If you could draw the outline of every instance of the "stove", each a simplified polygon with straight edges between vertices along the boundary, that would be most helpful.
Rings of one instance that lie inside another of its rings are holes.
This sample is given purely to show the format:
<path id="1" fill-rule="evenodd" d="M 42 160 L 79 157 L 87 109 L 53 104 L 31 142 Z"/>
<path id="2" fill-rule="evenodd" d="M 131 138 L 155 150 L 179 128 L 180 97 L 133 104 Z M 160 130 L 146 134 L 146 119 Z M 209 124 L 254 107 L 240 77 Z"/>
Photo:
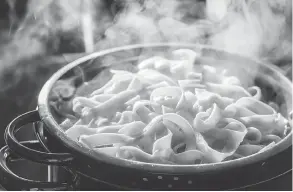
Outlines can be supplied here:
<path id="1" fill-rule="evenodd" d="M 35 180 L 47 181 L 51 182 L 55 182 L 68 180 L 69 176 L 65 170 L 61 168 L 57 168 L 53 166 L 47 166 L 30 162 L 25 160 L 18 160 L 10 163 L 9 162 L 9 166 L 13 172 L 20 176 L 24 178 Z M 265 181 L 261 183 L 247 187 L 242 188 L 237 190 L 262 191 L 292 191 L 292 170 L 286 173 L 268 181 Z M 55 189 L 57 188 L 45 189 L 41 189 L 33 188 L 29 190 L 70 190 L 83 191 L 102 190 L 107 191 L 109 190 L 114 191 L 118 189 L 101 182 L 100 183 L 92 182 L 86 178 L 80 178 L 74 185 L 67 188 L 63 188 Z M 13 186 L 10 184 L 4 184 L 0 185 L 0 190 L 27 190 L 27 188 L 20 188 L 17 186 L 22 186 L 22 182 L 13 182 Z"/>
<path id="2" fill-rule="evenodd" d="M 23 160 L 19 160 L 10 163 L 10 167 L 12 171 L 21 176 L 28 179 L 54 182 L 59 181 L 64 181 L 70 178 L 66 171 L 64 169 L 51 166 L 47 166 L 38 164 Z M 237 190 L 261 191 L 292 191 L 292 171 L 289 172 L 268 181 L 247 187 L 239 189 Z M 99 190 L 110 191 L 108 190 L 114 191 L 118 189 L 103 183 L 92 182 L 85 178 L 81 178 L 76 183 L 74 187 L 62 188 L 56 189 L 39 189 L 35 188 L 30 190 L 67 190 L 86 191 L 90 191 Z M 13 186 L 4 184 L 0 185 L 0 190 L 28 190 L 26 189 L 16 187 L 22 185 L 21 182 L 13 182 Z"/>

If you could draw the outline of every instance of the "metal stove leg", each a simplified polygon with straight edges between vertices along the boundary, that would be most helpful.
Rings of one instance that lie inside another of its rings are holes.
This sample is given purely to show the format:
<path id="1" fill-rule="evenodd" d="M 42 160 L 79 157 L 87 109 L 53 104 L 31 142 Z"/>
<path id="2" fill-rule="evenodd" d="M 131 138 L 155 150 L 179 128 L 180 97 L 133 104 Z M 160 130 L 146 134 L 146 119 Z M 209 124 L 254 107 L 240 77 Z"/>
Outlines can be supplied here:
<path id="1" fill-rule="evenodd" d="M 57 182 L 58 180 L 58 166 L 54 166 L 50 165 L 49 167 L 48 165 L 48 182 Z"/>

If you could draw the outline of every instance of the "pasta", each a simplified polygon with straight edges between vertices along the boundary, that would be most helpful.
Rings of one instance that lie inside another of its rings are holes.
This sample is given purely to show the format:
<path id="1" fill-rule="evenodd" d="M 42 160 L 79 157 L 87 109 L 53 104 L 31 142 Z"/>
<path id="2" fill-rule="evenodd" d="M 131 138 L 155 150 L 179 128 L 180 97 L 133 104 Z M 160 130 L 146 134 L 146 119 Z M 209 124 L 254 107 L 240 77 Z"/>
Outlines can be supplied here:
<path id="1" fill-rule="evenodd" d="M 230 160 L 262 152 L 278 143 L 287 134 L 288 120 L 277 112 L 278 106 L 272 103 L 268 104 L 261 101 L 262 96 L 260 87 L 254 86 L 245 88 L 237 77 L 228 75 L 224 72 L 219 72 L 215 67 L 204 65 L 199 69 L 195 69 L 193 64 L 198 56 L 193 50 L 181 49 L 173 52 L 172 60 L 156 56 L 143 61 L 139 64 L 137 73 L 120 70 L 112 70 L 113 77 L 109 82 L 86 97 L 77 97 L 72 100 L 73 110 L 79 118 L 78 120 L 66 119 L 61 125 L 69 137 L 82 145 L 95 151 L 119 158 L 152 163 L 177 164 L 191 164 L 214 163 Z"/>

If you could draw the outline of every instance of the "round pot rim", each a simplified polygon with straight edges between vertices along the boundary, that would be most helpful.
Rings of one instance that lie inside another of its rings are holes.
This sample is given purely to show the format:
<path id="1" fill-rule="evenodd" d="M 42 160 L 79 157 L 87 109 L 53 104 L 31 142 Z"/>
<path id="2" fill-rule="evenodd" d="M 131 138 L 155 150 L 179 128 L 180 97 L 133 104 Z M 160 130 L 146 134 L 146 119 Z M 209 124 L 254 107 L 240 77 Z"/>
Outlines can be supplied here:
<path id="1" fill-rule="evenodd" d="M 193 165 L 171 165 L 147 163 L 127 160 L 108 156 L 102 153 L 96 152 L 84 147 L 67 137 L 59 125 L 54 119 L 50 111 L 48 103 L 48 96 L 55 82 L 64 74 L 69 70 L 88 60 L 99 57 L 119 51 L 131 50 L 136 48 L 167 47 L 190 48 L 207 49 L 237 56 L 243 58 L 248 59 L 247 57 L 233 53 L 229 53 L 223 50 L 215 48 L 211 46 L 198 44 L 174 43 L 153 43 L 149 44 L 142 44 L 130 45 L 99 51 L 80 58 L 70 63 L 63 67 L 51 76 L 51 78 L 45 83 L 40 92 L 38 98 L 38 111 L 42 121 L 45 125 L 47 131 L 61 142 L 64 146 L 70 150 L 77 159 L 84 157 L 88 159 L 99 161 L 128 168 L 161 173 L 182 173 L 180 174 L 223 170 L 263 161 L 271 156 L 275 155 L 280 152 L 283 151 L 292 145 L 292 131 L 289 134 L 273 147 L 263 152 L 238 159 L 216 163 Z M 277 73 L 281 80 L 292 87 L 290 80 L 285 77 L 279 70 L 277 67 L 263 63 L 253 58 L 249 58 L 252 62 L 256 63 Z"/>

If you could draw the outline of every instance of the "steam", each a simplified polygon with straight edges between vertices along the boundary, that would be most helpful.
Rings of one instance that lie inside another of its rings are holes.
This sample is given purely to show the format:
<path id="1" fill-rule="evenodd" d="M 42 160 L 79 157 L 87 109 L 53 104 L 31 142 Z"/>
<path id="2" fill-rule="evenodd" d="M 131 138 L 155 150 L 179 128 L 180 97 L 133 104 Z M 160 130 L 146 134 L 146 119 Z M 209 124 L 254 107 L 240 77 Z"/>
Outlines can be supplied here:
<path id="1" fill-rule="evenodd" d="M 143 5 L 135 1 L 123 1 L 126 5 L 124 11 L 116 16 L 115 21 L 111 27 L 106 30 L 105 35 L 105 39 L 96 43 L 96 50 L 118 46 L 137 43 L 168 42 L 208 43 L 218 48 L 250 57 L 265 59 L 276 61 L 285 57 L 291 57 L 292 47 L 292 35 L 287 32 L 291 30 L 288 26 L 288 16 L 276 13 L 276 9 L 281 13 L 282 5 L 287 4 L 290 0 L 284 1 L 276 5 L 271 1 L 239 0 L 207 0 L 205 5 L 195 1 L 187 0 L 183 1 L 171 0 L 146 0 Z M 198 11 L 191 17 L 187 18 L 193 11 Z M 206 11 L 205 13 L 199 12 L 200 9 Z"/>
<path id="2" fill-rule="evenodd" d="M 93 52 L 94 50 L 94 38 L 93 31 L 94 33 L 93 25 L 94 27 L 92 16 L 92 11 L 91 6 L 92 4 L 90 0 L 84 0 L 84 1 L 82 4 L 82 17 L 81 15 L 82 21 L 82 27 L 84 43 L 85 51 L 88 52 Z"/>
<path id="3" fill-rule="evenodd" d="M 85 52 L 90 52 L 102 49 L 136 43 L 167 42 L 174 42 L 205 43 L 208 39 L 210 44 L 225 50 L 259 58 L 266 57 L 268 53 L 277 50 L 277 54 L 281 54 L 286 48 L 286 54 L 292 43 L 292 35 L 284 33 L 290 29 L 288 19 L 293 10 L 287 7 L 291 0 L 281 0 L 277 3 L 272 0 L 265 1 L 247 0 L 207 0 L 204 2 L 197 0 L 146 0 L 142 1 L 134 0 L 97 1 L 91 0 L 49 0 L 45 1 L 33 0 L 29 0 L 28 9 L 28 13 L 18 28 L 14 36 L 15 41 L 19 41 L 26 38 L 33 41 L 34 36 L 40 36 L 41 41 L 30 54 L 42 54 L 53 52 L 58 43 L 49 47 L 54 50 L 48 50 L 47 43 L 53 39 L 57 39 L 64 34 L 70 33 L 73 37 L 73 41 L 81 42 Z M 119 11 L 111 9 L 118 4 L 122 7 Z M 10 0 L 12 6 L 15 0 Z M 280 58 L 284 55 L 275 55 Z M 279 13 L 286 12 L 286 15 Z"/>
<path id="4" fill-rule="evenodd" d="M 284 15 L 274 14 L 272 9 L 270 7 L 268 1 L 233 1 L 234 5 L 234 9 L 228 11 L 225 17 L 225 19 L 229 24 L 227 28 L 211 38 L 211 42 L 214 46 L 222 48 L 230 52 L 234 52 L 248 56 L 262 59 L 270 56 L 270 53 L 275 53 L 274 58 L 282 58 L 292 51 L 292 48 L 283 48 L 282 46 L 287 43 L 292 45 L 292 40 L 289 39 L 291 35 L 285 35 L 286 28 L 287 28 Z"/>
<path id="5" fill-rule="evenodd" d="M 205 23 L 201 23 L 195 20 L 199 18 L 194 14 L 193 23 L 185 23 L 189 21 L 183 17 L 187 17 L 189 13 L 195 10 L 195 6 L 200 7 L 204 10 L 203 4 L 198 3 L 195 1 L 160 0 L 147 0 L 142 4 L 138 3 L 138 1 L 123 1 L 125 8 L 120 14 L 116 15 L 114 23 L 111 27 L 106 30 L 105 35 L 106 38 L 101 42 L 97 42 L 97 49 L 107 47 L 112 47 L 130 44 L 140 43 L 177 42 L 197 42 L 201 39 L 204 39 L 204 35 L 206 34 L 206 30 L 209 26 Z M 184 4 L 185 9 L 181 8 Z"/>
<path id="6" fill-rule="evenodd" d="M 292 0 L 278 0 L 278 4 L 273 0 L 264 1 L 250 0 L 206 0 L 206 2 L 198 0 L 107 0 L 48 0 L 44 1 L 36 0 L 29 0 L 27 7 L 27 14 L 24 19 L 17 20 L 19 24 L 17 30 L 11 33 L 12 39 L 11 43 L 7 45 L 6 52 L 2 54 L 2 60 L 0 68 L 0 72 L 11 70 L 18 67 L 20 60 L 35 58 L 59 53 L 58 49 L 62 44 L 60 37 L 68 37 L 71 47 L 77 47 L 80 52 L 91 52 L 114 47 L 139 43 L 180 42 L 210 44 L 215 47 L 247 56 L 276 62 L 285 58 L 292 64 L 292 7 Z M 10 0 L 12 8 L 14 0 Z M 115 9 L 119 3 L 120 9 Z"/>
<path id="7" fill-rule="evenodd" d="M 51 0 L 45 1 L 33 0 L 29 0 L 26 7 L 27 12 L 24 18 L 17 18 L 14 12 L 15 0 L 6 0 L 10 2 L 11 14 L 11 25 L 18 25 L 16 30 L 10 32 L 10 37 L 11 41 L 6 45 L 1 54 L 0 72 L 1 82 L 0 80 L 1 92 L 5 92 L 9 89 L 15 86 L 23 79 L 29 77 L 31 79 L 40 78 L 44 78 L 43 76 L 37 77 L 32 74 L 44 63 L 33 63 L 38 62 L 39 58 L 56 54 L 62 45 L 60 40 L 64 37 L 69 40 L 65 47 L 69 48 L 76 47 L 81 52 L 89 52 L 93 51 L 93 42 L 101 36 L 107 23 L 111 23 L 111 17 L 109 13 L 105 12 L 103 1 L 87 1 L 89 5 L 85 5 L 83 10 L 84 0 Z M 23 66 L 24 61 L 32 64 Z M 6 76 L 15 77 L 7 79 Z M 45 79 L 39 82 L 44 83 Z M 97 24 L 101 22 L 101 27 Z M 60 63 L 60 67 L 64 63 Z M 52 68 L 56 69 L 56 65 Z M 47 67 L 50 68 L 49 64 Z"/>
<path id="8" fill-rule="evenodd" d="M 227 13 L 229 4 L 231 3 L 231 0 L 216 0 L 218 1 L 212 0 L 208 0 L 206 4 L 206 10 L 207 18 L 214 21 L 220 21 L 224 18 Z"/>

